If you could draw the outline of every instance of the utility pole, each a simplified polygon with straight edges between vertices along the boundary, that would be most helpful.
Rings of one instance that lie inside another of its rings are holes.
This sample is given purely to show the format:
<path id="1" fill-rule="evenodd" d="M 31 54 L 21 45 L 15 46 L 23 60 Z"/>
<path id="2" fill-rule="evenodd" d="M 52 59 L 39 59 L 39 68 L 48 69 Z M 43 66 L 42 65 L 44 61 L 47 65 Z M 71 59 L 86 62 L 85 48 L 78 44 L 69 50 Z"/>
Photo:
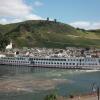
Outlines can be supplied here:
<path id="1" fill-rule="evenodd" d="M 97 92 L 98 100 L 99 100 L 99 96 L 100 92 L 99 87 L 97 87 Z"/>

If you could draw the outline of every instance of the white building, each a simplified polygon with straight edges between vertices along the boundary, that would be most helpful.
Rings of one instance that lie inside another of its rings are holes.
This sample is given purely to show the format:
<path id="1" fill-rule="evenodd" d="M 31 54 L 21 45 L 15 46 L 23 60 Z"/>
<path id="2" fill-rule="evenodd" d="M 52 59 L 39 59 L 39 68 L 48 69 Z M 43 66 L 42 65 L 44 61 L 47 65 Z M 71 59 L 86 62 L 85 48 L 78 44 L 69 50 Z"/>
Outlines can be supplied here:
<path id="1" fill-rule="evenodd" d="M 7 50 L 12 49 L 12 42 L 10 42 L 10 44 L 6 46 L 6 48 Z"/>

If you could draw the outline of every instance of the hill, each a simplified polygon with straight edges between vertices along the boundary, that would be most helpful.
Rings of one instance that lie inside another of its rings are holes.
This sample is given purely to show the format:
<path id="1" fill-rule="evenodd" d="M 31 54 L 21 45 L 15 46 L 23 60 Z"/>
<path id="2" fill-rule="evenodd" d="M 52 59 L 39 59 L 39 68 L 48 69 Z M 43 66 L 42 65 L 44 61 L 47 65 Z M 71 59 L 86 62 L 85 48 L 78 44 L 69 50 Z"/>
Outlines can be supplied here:
<path id="1" fill-rule="evenodd" d="M 41 20 L 29 20 L 31 21 L 27 21 L 18 23 L 4 25 L 0 25 L 0 34 L 6 35 L 8 37 L 13 41 L 15 47 L 40 47 L 57 48 L 63 48 L 68 46 L 72 46 L 89 47 L 100 47 L 100 30 L 92 30 L 88 31 L 80 29 L 76 29 L 69 25 L 63 23 L 51 21 Z"/>

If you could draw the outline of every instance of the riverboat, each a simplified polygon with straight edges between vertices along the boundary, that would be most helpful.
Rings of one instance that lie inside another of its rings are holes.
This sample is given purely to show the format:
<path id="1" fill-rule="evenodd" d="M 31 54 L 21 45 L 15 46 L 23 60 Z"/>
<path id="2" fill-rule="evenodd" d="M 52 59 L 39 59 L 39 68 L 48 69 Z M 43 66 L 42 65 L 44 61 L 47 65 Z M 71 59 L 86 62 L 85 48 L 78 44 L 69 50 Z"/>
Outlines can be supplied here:
<path id="1" fill-rule="evenodd" d="M 58 68 L 73 69 L 86 69 L 95 70 L 99 70 L 100 68 L 100 58 L 90 57 L 69 57 L 65 58 L 61 57 L 37 57 L 21 56 L 16 56 L 10 57 L 4 56 L 0 56 L 0 64 L 5 65 L 9 65 L 24 66 L 39 67 L 54 68 Z"/>

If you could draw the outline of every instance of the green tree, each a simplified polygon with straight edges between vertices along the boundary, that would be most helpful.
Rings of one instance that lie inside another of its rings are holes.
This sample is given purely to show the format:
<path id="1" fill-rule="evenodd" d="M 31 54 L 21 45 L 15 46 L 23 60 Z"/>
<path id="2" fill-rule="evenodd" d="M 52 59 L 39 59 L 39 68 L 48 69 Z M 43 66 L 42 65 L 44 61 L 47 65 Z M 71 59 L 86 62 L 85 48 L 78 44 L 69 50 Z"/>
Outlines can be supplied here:
<path id="1" fill-rule="evenodd" d="M 5 50 L 6 46 L 10 43 L 9 37 L 7 35 L 3 34 L 0 33 L 0 51 L 1 51 Z"/>
<path id="2" fill-rule="evenodd" d="M 49 94 L 51 95 L 47 95 L 44 100 L 57 100 L 57 95 L 55 94 Z"/>

